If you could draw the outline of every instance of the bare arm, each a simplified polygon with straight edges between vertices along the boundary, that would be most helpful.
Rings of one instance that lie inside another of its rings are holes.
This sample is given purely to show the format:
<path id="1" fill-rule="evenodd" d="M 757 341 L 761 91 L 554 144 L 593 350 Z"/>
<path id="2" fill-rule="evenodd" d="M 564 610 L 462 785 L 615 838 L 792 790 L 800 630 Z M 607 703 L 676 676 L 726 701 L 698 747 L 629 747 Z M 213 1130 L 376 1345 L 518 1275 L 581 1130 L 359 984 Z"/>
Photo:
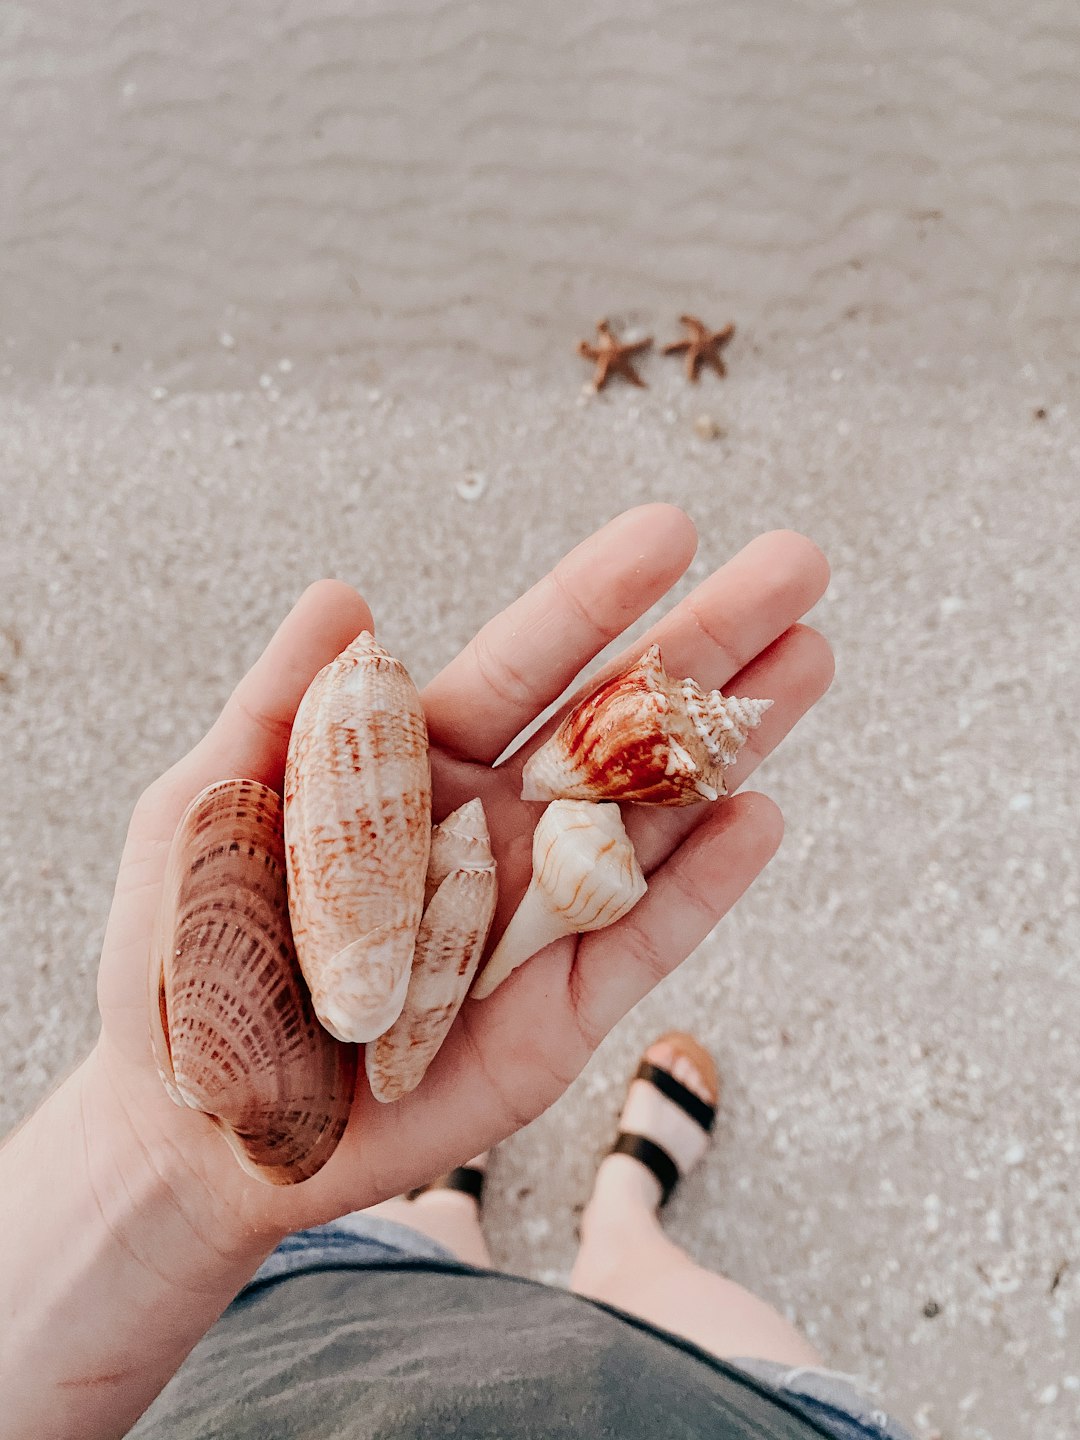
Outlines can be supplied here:
<path id="1" fill-rule="evenodd" d="M 0 1150 L 0 1394 L 3 1434 L 12 1440 L 34 1437 L 107 1437 L 125 1434 L 276 1241 L 273 1235 L 242 1237 L 174 1146 L 142 1138 L 113 1092 L 96 1050 Z"/>

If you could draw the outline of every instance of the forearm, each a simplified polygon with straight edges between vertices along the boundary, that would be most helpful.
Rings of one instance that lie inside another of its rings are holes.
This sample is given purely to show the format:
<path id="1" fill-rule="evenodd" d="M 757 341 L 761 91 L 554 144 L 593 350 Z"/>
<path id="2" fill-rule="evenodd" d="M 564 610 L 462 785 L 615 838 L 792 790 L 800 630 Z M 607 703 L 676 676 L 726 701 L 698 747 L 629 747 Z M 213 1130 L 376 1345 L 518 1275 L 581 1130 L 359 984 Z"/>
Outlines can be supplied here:
<path id="1" fill-rule="evenodd" d="M 165 1384 L 274 1243 L 275 1235 L 238 1242 L 230 1226 L 219 1222 L 211 1194 L 172 1146 L 140 1138 L 92 1055 L 0 1150 L 0 1426 L 8 1440 L 47 1436 L 59 1440 L 122 1436 Z"/>

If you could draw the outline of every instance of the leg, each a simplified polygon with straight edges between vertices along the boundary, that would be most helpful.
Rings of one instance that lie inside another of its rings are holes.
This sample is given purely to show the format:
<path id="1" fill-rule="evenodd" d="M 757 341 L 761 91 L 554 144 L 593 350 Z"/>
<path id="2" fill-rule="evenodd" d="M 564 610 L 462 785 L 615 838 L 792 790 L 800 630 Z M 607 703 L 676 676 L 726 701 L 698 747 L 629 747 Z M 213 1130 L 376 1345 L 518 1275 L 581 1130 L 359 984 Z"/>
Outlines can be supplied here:
<path id="1" fill-rule="evenodd" d="M 663 1234 L 657 1212 L 661 1186 L 649 1170 L 629 1155 L 613 1154 L 602 1161 L 590 1201 L 582 1219 L 582 1242 L 570 1281 L 573 1291 L 603 1301 L 688 1339 L 721 1358 L 761 1358 L 796 1366 L 821 1364 L 815 1350 L 781 1315 L 735 1282 L 703 1269 Z M 684 1175 L 706 1149 L 706 1134 L 672 1102 L 645 1081 L 633 1081 L 620 1128 L 649 1137 L 664 1146 Z M 673 1074 L 684 1086 L 712 1102 L 707 1083 L 691 1060 L 665 1041 L 650 1047 L 645 1058 Z"/>
<path id="2" fill-rule="evenodd" d="M 424 1191 L 412 1201 L 400 1195 L 372 1207 L 361 1213 L 374 1215 L 408 1226 L 443 1245 L 462 1261 L 486 1268 L 493 1268 L 481 1225 L 479 1204 L 472 1196 L 458 1191 L 434 1188 Z M 468 1162 L 471 1168 L 485 1169 L 488 1156 L 482 1155 Z"/>

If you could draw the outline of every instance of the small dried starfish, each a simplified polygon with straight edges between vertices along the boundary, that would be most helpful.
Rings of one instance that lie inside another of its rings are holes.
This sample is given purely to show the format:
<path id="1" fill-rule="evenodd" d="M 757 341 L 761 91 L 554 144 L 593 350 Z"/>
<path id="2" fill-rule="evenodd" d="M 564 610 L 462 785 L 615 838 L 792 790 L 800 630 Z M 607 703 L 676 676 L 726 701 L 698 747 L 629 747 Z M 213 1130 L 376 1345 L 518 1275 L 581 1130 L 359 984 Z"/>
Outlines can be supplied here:
<path id="1" fill-rule="evenodd" d="M 726 367 L 719 353 L 735 334 L 735 325 L 730 323 L 717 332 L 711 332 L 697 316 L 682 315 L 679 322 L 692 333 L 688 338 L 666 345 L 663 350 L 664 355 L 686 352 L 686 377 L 692 382 L 697 383 L 702 365 L 710 365 L 722 378 L 726 373 Z"/>
<path id="2" fill-rule="evenodd" d="M 652 336 L 634 343 L 624 344 L 614 335 L 606 319 L 597 323 L 597 342 L 594 346 L 583 340 L 578 343 L 578 353 L 583 357 L 595 362 L 596 366 L 592 384 L 598 393 L 613 375 L 619 375 L 635 386 L 647 388 L 632 364 L 633 356 L 648 349 L 652 344 Z"/>

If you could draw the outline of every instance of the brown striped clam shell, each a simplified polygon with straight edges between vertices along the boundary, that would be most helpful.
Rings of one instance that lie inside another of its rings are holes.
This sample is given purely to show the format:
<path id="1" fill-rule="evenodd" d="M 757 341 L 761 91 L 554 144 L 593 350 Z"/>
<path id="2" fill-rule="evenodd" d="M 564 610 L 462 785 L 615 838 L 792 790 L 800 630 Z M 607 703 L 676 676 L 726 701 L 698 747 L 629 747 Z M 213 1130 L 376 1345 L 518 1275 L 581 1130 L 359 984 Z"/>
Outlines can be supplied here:
<path id="1" fill-rule="evenodd" d="M 261 1181 L 276 1185 L 295 1184 L 313 1176 L 331 1156 L 345 1131 L 355 1089 L 356 1051 L 331 1037 L 317 1021 L 293 946 L 287 906 L 282 806 L 278 794 L 254 780 L 236 779 L 212 785 L 195 797 L 182 817 L 171 845 L 151 959 L 151 1039 L 160 1074 L 173 1100 L 207 1114 L 219 1127 L 242 1167 Z"/>

